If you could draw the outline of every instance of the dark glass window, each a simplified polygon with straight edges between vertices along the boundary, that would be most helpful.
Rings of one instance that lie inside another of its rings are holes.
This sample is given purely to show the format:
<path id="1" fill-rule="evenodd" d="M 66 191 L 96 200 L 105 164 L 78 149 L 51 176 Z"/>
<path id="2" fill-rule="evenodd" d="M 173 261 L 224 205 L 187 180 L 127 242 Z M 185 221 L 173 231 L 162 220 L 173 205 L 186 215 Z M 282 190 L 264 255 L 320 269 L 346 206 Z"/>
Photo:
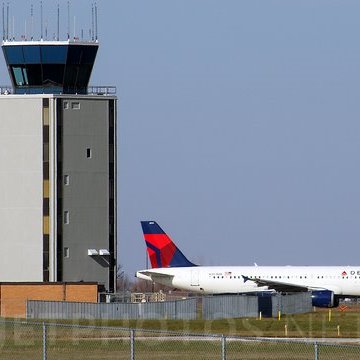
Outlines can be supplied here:
<path id="1" fill-rule="evenodd" d="M 23 86 L 28 85 L 28 79 L 26 69 L 23 67 L 17 66 L 13 66 L 12 68 L 13 78 L 14 76 L 14 81 L 17 86 Z"/>
<path id="2" fill-rule="evenodd" d="M 47 252 L 43 252 L 43 269 L 48 269 L 49 267 L 49 253 Z"/>
<path id="3" fill-rule="evenodd" d="M 76 86 L 80 88 L 83 87 L 87 87 L 91 72 L 91 66 L 87 65 L 82 65 L 78 70 L 78 74 L 77 79 Z"/>
<path id="4" fill-rule="evenodd" d="M 43 162 L 43 178 L 44 180 L 48 180 L 49 178 L 49 163 L 47 162 Z"/>
<path id="5" fill-rule="evenodd" d="M 30 86 L 41 85 L 42 85 L 42 73 L 41 64 L 30 64 L 26 66 L 27 70 L 27 72 L 28 82 Z"/>
<path id="6" fill-rule="evenodd" d="M 90 64 L 92 65 L 94 63 L 98 47 L 93 46 L 89 46 L 85 47 L 84 45 L 83 50 L 81 61 L 82 64 Z"/>
<path id="7" fill-rule="evenodd" d="M 82 56 L 83 50 L 83 46 L 70 46 L 68 51 L 67 64 L 80 64 Z"/>
<path id="8" fill-rule="evenodd" d="M 42 66 L 43 74 L 43 80 L 42 84 L 45 86 L 50 86 L 54 85 L 61 86 L 63 82 L 63 76 L 65 65 L 61 64 L 46 64 Z"/>
<path id="9" fill-rule="evenodd" d="M 64 86 L 71 88 L 71 87 L 75 87 L 77 76 L 77 66 L 67 64 L 66 66 L 65 73 L 64 82 Z"/>
<path id="10" fill-rule="evenodd" d="M 43 235 L 43 252 L 48 252 L 49 250 L 49 235 L 45 234 L 47 235 Z"/>
<path id="11" fill-rule="evenodd" d="M 43 143 L 49 143 L 49 125 L 44 125 L 43 128 Z"/>
<path id="12" fill-rule="evenodd" d="M 49 160 L 49 143 L 44 143 L 43 146 L 43 160 L 44 162 L 48 162 Z"/>
<path id="13" fill-rule="evenodd" d="M 21 46 L 5 46 L 7 47 L 3 47 L 4 51 L 8 64 L 13 64 L 11 65 L 20 64 L 24 64 L 23 49 L 23 47 Z"/>
<path id="14" fill-rule="evenodd" d="M 42 63 L 45 64 L 63 64 L 66 62 L 67 52 L 67 47 L 63 46 L 59 47 L 60 46 L 56 46 L 52 45 L 54 46 L 45 46 L 41 47 L 41 53 Z"/>
<path id="15" fill-rule="evenodd" d="M 24 62 L 26 64 L 39 64 L 40 62 L 40 46 L 36 46 L 35 45 L 31 46 L 23 46 Z"/>
<path id="16" fill-rule="evenodd" d="M 49 198 L 43 198 L 43 215 L 45 216 L 49 215 Z"/>

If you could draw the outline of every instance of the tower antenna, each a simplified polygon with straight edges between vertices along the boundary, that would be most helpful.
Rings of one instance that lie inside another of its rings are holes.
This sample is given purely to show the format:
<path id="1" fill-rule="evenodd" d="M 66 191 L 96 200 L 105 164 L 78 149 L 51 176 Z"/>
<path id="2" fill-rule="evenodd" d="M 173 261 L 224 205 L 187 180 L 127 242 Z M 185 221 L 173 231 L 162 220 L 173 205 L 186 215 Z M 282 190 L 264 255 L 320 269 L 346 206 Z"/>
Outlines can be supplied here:
<path id="1" fill-rule="evenodd" d="M 92 34 L 91 36 L 91 40 L 94 41 L 94 5 L 92 2 L 92 15 L 91 34 Z"/>
<path id="2" fill-rule="evenodd" d="M 98 28 L 97 13 L 97 4 L 95 1 L 95 39 L 97 42 L 98 38 Z"/>
<path id="3" fill-rule="evenodd" d="M 70 1 L 67 2 L 68 18 L 68 23 L 67 36 L 68 41 L 70 38 Z"/>
<path id="4" fill-rule="evenodd" d="M 9 38 L 9 3 L 7 3 L 7 12 L 6 17 L 7 15 L 6 24 L 6 39 L 8 42 Z"/>
<path id="5" fill-rule="evenodd" d="M 60 9 L 59 4 L 58 2 L 57 9 L 57 41 L 59 41 L 59 33 L 60 27 L 59 23 L 60 19 L 59 21 L 60 17 Z"/>
<path id="6" fill-rule="evenodd" d="M 41 25 L 41 40 L 43 40 L 43 3 L 44 2 L 40 1 L 40 9 Z"/>
<path id="7" fill-rule="evenodd" d="M 33 4 L 31 4 L 30 15 L 31 13 L 31 23 L 30 36 L 31 40 L 33 40 L 34 32 L 34 23 L 33 8 Z"/>
<path id="8" fill-rule="evenodd" d="M 3 33 L 3 41 L 5 41 L 5 6 L 3 1 L 2 6 L 2 17 Z"/>

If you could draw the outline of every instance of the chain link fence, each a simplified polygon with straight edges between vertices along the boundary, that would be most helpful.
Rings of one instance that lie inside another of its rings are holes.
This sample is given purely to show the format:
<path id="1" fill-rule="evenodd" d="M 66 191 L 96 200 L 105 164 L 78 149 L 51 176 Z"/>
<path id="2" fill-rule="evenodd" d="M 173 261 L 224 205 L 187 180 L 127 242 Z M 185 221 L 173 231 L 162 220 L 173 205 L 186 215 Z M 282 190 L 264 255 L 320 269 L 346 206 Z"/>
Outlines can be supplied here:
<path id="1" fill-rule="evenodd" d="M 354 360 L 360 358 L 360 346 L 352 345 L 319 343 L 314 341 L 232 337 L 227 337 L 219 335 L 200 335 L 188 334 L 166 331 L 157 331 L 121 328 L 115 327 L 105 327 L 11 321 L 0 321 L 0 359 L 30 360 L 35 359 L 51 360 L 64 359 L 107 359 L 152 360 L 164 358 L 178 359 L 191 358 L 208 360 L 267 359 L 296 359 L 326 360 L 339 359 Z"/>

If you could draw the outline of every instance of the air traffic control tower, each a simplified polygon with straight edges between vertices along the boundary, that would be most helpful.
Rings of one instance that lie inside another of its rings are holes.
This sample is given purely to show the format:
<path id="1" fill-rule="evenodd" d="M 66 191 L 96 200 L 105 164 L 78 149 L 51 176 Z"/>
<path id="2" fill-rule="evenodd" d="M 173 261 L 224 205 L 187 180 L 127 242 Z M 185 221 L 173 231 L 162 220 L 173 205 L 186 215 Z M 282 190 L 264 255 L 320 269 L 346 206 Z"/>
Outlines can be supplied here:
<path id="1" fill-rule="evenodd" d="M 97 281 L 108 292 L 114 292 L 116 269 L 116 109 L 117 101 L 114 88 L 105 87 L 89 88 L 88 85 L 98 48 L 98 41 L 5 41 L 2 47 L 12 84 L 11 88 L 1 87 L 0 105 L 0 281 L 20 282 Z"/>

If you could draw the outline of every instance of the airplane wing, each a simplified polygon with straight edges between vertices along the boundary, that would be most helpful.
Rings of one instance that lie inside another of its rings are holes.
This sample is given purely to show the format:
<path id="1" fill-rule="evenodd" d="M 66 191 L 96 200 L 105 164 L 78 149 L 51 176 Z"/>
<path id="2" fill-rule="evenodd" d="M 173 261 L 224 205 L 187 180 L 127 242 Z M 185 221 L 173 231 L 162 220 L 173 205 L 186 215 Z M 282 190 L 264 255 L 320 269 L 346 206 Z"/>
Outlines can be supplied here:
<path id="1" fill-rule="evenodd" d="M 263 279 L 259 278 L 251 278 L 247 276 L 243 275 L 242 275 L 244 282 L 249 281 L 251 281 L 255 283 L 260 287 L 262 286 L 266 286 L 270 289 L 272 289 L 278 292 L 305 292 L 310 290 L 319 289 L 325 289 L 323 288 L 308 287 L 289 283 L 276 281 Z"/>

